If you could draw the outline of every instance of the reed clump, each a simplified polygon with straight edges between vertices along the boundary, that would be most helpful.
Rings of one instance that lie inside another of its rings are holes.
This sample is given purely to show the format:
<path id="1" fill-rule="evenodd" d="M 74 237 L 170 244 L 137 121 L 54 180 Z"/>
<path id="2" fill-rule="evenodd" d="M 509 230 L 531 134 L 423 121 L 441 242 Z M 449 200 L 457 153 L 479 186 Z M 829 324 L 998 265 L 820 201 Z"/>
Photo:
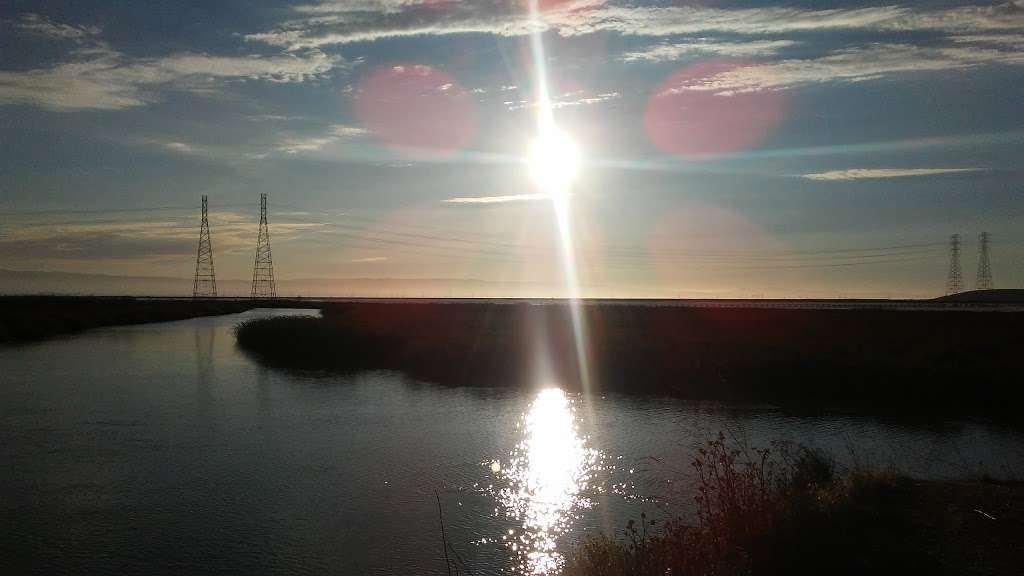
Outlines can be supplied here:
<path id="1" fill-rule="evenodd" d="M 659 526 L 642 515 L 640 524 L 631 520 L 618 536 L 603 534 L 588 539 L 568 553 L 563 576 L 732 575 L 783 574 L 1014 574 L 1024 557 L 1017 544 L 1024 531 L 1020 525 L 1024 488 L 1018 484 L 920 482 L 886 473 L 862 471 L 839 475 L 830 461 L 814 451 L 780 444 L 767 449 L 745 449 L 719 435 L 701 448 L 693 462 L 696 521 L 671 520 Z"/>

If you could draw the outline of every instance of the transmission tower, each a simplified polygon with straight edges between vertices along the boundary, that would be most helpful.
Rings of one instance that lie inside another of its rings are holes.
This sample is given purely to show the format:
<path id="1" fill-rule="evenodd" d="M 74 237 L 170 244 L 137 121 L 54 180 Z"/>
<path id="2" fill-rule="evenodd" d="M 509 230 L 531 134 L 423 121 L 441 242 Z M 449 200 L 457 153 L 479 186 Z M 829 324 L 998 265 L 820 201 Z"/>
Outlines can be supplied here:
<path id="1" fill-rule="evenodd" d="M 947 284 L 947 294 L 955 294 L 962 291 L 962 275 L 960 261 L 961 243 L 959 234 L 952 234 L 950 241 L 950 261 Z"/>
<path id="2" fill-rule="evenodd" d="M 202 195 L 202 214 L 193 290 L 193 297 L 216 297 L 217 295 L 212 246 L 210 238 L 208 219 L 207 196 Z"/>
<path id="3" fill-rule="evenodd" d="M 267 194 L 260 195 L 260 221 L 251 292 L 251 298 L 271 298 L 276 297 L 276 293 L 271 252 L 267 215 Z"/>
<path id="4" fill-rule="evenodd" d="M 982 232 L 979 236 L 979 260 L 976 283 L 976 289 L 981 290 L 989 290 L 994 288 L 989 258 L 989 248 L 990 238 L 988 232 Z"/>

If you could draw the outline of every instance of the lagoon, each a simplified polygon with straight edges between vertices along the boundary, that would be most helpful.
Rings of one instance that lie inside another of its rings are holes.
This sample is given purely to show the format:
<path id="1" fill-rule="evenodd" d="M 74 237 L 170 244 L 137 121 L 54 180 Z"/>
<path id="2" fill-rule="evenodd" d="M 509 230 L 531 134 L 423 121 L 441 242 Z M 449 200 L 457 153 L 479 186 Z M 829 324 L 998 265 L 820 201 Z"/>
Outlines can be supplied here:
<path id="1" fill-rule="evenodd" d="M 644 511 L 650 518 L 687 513 L 692 497 L 686 481 L 695 447 L 720 432 L 758 447 L 785 440 L 826 451 L 843 467 L 882 467 L 924 478 L 974 478 L 983 473 L 1019 478 L 1024 469 L 1024 436 L 1016 429 L 980 420 L 953 420 L 923 425 L 841 414 L 802 416 L 768 406 L 733 405 L 644 396 L 583 397 L 558 390 L 558 382 L 528 382 L 517 388 L 443 387 L 386 371 L 348 375 L 281 371 L 263 367 L 237 349 L 232 328 L 241 321 L 271 314 L 307 314 L 311 311 L 255 310 L 241 314 L 93 330 L 74 336 L 0 350 L 0 518 L 6 528 L 0 537 L 0 553 L 9 563 L 47 573 L 389 573 L 446 574 L 440 521 L 452 551 L 475 574 L 526 573 L 556 566 L 566 548 L 591 531 L 613 532 Z"/>

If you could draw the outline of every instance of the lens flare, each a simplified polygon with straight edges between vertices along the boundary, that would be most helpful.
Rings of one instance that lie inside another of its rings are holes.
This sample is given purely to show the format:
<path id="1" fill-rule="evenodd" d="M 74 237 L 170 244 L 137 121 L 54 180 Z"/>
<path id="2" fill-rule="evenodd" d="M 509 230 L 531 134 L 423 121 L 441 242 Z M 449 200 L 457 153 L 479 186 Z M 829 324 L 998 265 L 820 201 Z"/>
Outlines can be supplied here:
<path id="1" fill-rule="evenodd" d="M 675 73 L 658 86 L 648 102 L 644 117 L 646 132 L 653 143 L 662 150 L 691 160 L 707 159 L 744 151 L 757 145 L 782 120 L 787 101 L 782 93 L 766 91 L 739 93 L 716 89 L 722 79 L 734 74 L 741 74 L 748 64 L 740 61 L 716 60 L 696 63 Z"/>
<path id="2" fill-rule="evenodd" d="M 450 156 L 466 147 L 476 135 L 477 119 L 472 97 L 451 76 L 430 66 L 415 64 L 402 64 L 377 69 L 362 82 L 356 104 L 356 112 L 363 126 L 370 130 L 380 142 L 411 157 L 427 159 Z"/>

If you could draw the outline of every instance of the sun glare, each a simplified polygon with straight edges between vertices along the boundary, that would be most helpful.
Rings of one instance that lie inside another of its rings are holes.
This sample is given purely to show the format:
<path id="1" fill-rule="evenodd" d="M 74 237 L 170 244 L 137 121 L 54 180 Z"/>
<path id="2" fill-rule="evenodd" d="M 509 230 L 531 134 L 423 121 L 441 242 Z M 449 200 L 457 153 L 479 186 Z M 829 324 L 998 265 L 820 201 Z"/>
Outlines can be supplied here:
<path id="1" fill-rule="evenodd" d="M 522 530 L 506 535 L 504 540 L 523 562 L 522 571 L 527 574 L 557 574 L 565 560 L 557 550 L 558 541 L 568 528 L 579 510 L 592 504 L 585 494 L 597 463 L 598 452 L 586 446 L 585 439 L 578 434 L 572 400 L 559 388 L 548 388 L 539 392 L 523 419 L 522 426 L 525 436 L 512 453 L 507 465 L 499 470 L 509 481 L 509 486 L 500 492 L 499 497 L 508 516 L 522 523 Z"/>
<path id="2" fill-rule="evenodd" d="M 578 173 L 580 161 L 580 152 L 575 142 L 567 132 L 552 126 L 542 131 L 538 139 L 531 144 L 528 156 L 529 172 L 534 183 L 546 194 L 554 199 L 560 199 L 568 195 L 570 188 Z"/>

